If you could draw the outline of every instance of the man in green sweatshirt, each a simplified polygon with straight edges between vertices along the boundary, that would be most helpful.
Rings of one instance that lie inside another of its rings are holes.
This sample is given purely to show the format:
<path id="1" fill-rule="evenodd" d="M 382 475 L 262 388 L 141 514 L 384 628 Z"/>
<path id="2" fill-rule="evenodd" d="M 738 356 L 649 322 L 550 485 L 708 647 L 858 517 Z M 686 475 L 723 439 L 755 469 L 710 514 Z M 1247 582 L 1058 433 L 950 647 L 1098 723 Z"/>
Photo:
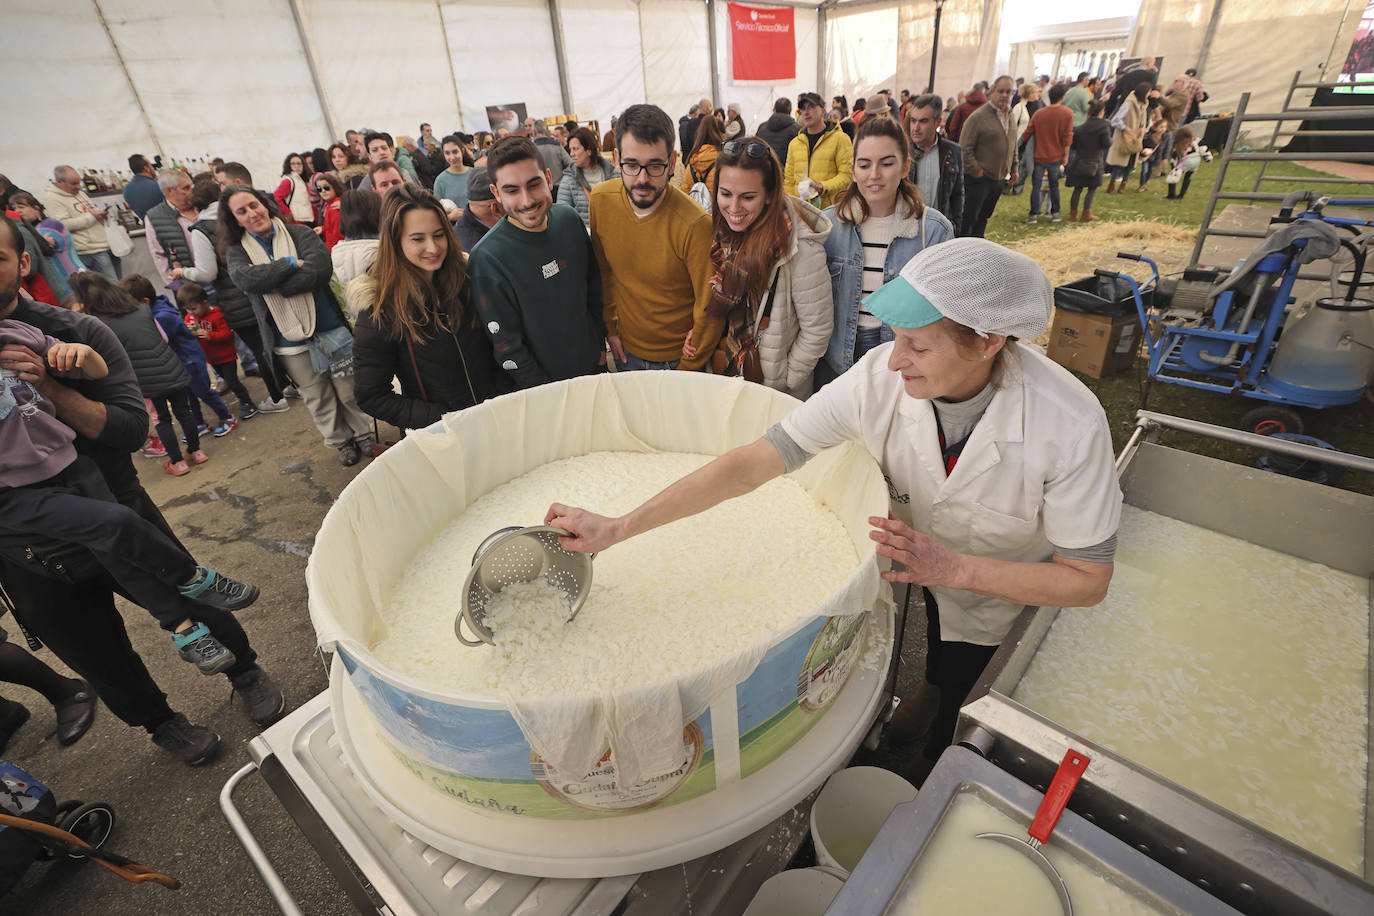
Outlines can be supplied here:
<path id="1" fill-rule="evenodd" d="M 493 190 L 507 214 L 475 245 L 468 260 L 475 304 L 491 338 L 496 359 L 521 389 L 595 372 L 601 356 L 605 331 L 600 273 L 590 240 L 579 215 L 570 206 L 553 204 L 550 176 L 535 145 L 527 138 L 514 136 L 499 141 L 488 153 L 486 166 Z"/>

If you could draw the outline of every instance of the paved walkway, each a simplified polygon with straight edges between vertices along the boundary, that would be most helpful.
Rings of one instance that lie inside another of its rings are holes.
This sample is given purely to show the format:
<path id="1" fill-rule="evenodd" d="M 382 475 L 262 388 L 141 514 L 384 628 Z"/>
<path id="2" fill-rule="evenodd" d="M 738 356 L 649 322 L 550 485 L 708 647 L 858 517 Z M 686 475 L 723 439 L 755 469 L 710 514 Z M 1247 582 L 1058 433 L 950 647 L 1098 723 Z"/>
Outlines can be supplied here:
<path id="1" fill-rule="evenodd" d="M 1340 177 L 1374 183 L 1374 163 L 1362 162 L 1323 161 L 1301 160 L 1296 164 L 1318 171 Z"/>

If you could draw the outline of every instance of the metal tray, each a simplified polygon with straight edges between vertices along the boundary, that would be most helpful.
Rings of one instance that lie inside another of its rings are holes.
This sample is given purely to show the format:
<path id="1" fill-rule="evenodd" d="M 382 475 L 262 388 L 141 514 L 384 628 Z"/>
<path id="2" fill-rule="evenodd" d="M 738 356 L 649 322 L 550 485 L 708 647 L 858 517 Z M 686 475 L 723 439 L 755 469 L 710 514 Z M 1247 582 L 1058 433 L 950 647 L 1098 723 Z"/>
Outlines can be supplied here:
<path id="1" fill-rule="evenodd" d="M 913 801 L 896 807 L 827 912 L 827 916 L 877 916 L 886 912 L 891 901 L 908 881 L 916 864 L 956 796 L 970 791 L 1021 817 L 1030 825 L 1043 794 L 965 748 L 948 748 Z M 1092 865 L 1102 876 L 1166 911 L 1170 907 L 1189 916 L 1235 916 L 1236 911 L 1071 811 L 1065 811 L 1049 843 Z M 1098 764 L 1095 758 L 1088 772 Z"/>

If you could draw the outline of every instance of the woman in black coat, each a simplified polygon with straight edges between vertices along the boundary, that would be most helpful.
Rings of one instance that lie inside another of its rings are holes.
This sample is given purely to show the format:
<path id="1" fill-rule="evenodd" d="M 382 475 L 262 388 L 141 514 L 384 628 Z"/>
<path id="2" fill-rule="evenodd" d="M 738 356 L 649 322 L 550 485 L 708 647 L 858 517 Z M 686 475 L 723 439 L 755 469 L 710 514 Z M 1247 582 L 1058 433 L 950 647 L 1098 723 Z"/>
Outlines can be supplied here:
<path id="1" fill-rule="evenodd" d="M 383 201 L 377 259 L 368 272 L 352 280 L 345 291 L 349 310 L 356 315 L 354 356 L 357 376 L 356 393 L 360 407 L 369 415 L 402 429 L 421 429 L 438 421 L 445 413 L 462 409 L 513 389 L 509 376 L 496 363 L 487 331 L 480 326 L 472 304 L 465 257 L 443 209 L 432 193 L 407 185 L 392 190 Z M 393 390 L 392 377 L 400 380 L 401 393 Z"/>
<path id="2" fill-rule="evenodd" d="M 1093 101 L 1089 107 L 1087 120 L 1075 130 L 1071 149 L 1074 155 L 1065 173 L 1066 185 L 1074 189 L 1072 194 L 1069 220 L 1080 219 L 1083 223 L 1097 220 L 1091 213 L 1092 204 L 1097 188 L 1101 185 L 1104 171 L 1105 155 L 1112 142 L 1111 126 L 1102 116 L 1104 105 L 1101 101 Z M 1087 192 L 1081 216 L 1078 215 L 1080 198 L 1086 188 Z"/>

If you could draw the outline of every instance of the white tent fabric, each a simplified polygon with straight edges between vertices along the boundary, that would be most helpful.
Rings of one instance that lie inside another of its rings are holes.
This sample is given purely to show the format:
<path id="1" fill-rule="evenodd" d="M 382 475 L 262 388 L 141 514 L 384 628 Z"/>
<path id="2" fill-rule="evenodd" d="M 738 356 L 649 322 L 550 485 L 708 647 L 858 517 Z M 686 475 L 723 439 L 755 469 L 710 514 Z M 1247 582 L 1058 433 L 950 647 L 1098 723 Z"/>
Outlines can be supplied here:
<path id="1" fill-rule="evenodd" d="M 739 103 L 742 117 L 751 129 L 771 115 L 773 102 L 784 95 L 794 100 L 800 92 L 814 91 L 818 84 L 817 64 L 819 32 L 819 18 L 815 9 L 794 9 L 794 25 L 796 40 L 796 76 L 793 80 L 768 83 L 753 81 L 737 82 L 732 79 L 730 32 L 727 3 L 719 1 L 716 5 L 717 53 L 717 65 L 723 99 L 715 99 L 717 107 L 723 108 L 732 103 Z M 768 6 L 762 2 L 757 6 Z"/>
<path id="2" fill-rule="evenodd" d="M 491 0 L 487 2 L 446 3 L 442 5 L 462 107 L 462 126 L 468 132 L 490 129 L 485 106 L 524 102 L 529 114 L 536 117 L 561 112 L 564 108 L 560 91 L 550 15 L 544 0 Z M 445 80 L 451 92 L 452 77 Z"/>
<path id="3" fill-rule="evenodd" d="M 898 4 L 885 8 L 869 8 L 851 13 L 843 13 L 842 8 L 828 14 L 826 24 L 826 85 L 827 97 L 844 94 L 851 103 L 857 98 L 866 97 L 883 88 L 892 89 L 895 94 L 902 88 L 915 89 L 906 85 L 894 86 L 897 71 L 899 14 Z"/>
<path id="4" fill-rule="evenodd" d="M 969 88 L 974 82 L 994 77 L 999 40 L 1003 0 L 946 0 L 943 7 L 934 91 L 947 98 Z M 902 3 L 899 10 L 899 55 L 898 84 L 915 92 L 923 92 L 929 81 L 935 10 L 934 0 L 915 0 Z"/>
<path id="5" fill-rule="evenodd" d="M 705 4 L 697 0 L 640 0 L 639 7 L 645 101 L 663 108 L 675 121 L 699 100 L 712 94 L 707 14 Z M 609 129 L 609 118 L 603 116 L 603 129 Z"/>
<path id="6" fill-rule="evenodd" d="M 595 117 L 608 130 L 610 116 L 628 106 L 645 100 L 645 83 L 638 8 L 634 0 L 560 0 L 569 78 L 575 112 L 583 122 Z"/>

